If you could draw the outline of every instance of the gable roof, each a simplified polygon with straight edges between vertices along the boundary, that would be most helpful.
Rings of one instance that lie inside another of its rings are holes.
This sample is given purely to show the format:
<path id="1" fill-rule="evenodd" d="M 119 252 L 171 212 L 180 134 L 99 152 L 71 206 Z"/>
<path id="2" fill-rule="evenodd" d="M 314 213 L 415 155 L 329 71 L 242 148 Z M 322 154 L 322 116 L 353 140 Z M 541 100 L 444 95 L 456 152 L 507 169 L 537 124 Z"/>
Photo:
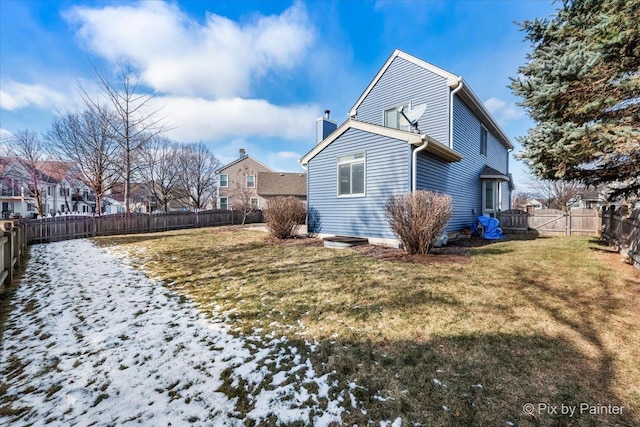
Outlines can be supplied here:
<path id="1" fill-rule="evenodd" d="M 250 159 L 254 161 L 270 171 L 274 170 L 249 155 L 245 155 L 221 167 L 214 172 L 218 174 L 224 170 L 233 166 L 243 161 L 243 160 Z"/>
<path id="2" fill-rule="evenodd" d="M 422 136 L 418 134 L 410 132 L 364 122 L 353 119 L 348 119 L 329 136 L 318 144 L 304 156 L 300 159 L 300 163 L 304 166 L 314 157 L 349 129 L 355 129 L 404 141 L 413 145 L 420 145 L 423 143 Z M 459 153 L 445 145 L 426 135 L 424 135 L 429 141 L 426 151 L 435 155 L 446 161 L 454 162 L 462 160 L 463 156 Z"/>
<path id="3" fill-rule="evenodd" d="M 291 173 L 269 172 L 258 172 L 257 187 L 257 194 L 261 196 L 307 196 L 306 178 L 306 174 L 302 173 Z"/>
<path id="4" fill-rule="evenodd" d="M 446 79 L 450 88 L 454 89 L 462 83 L 462 88 L 457 94 L 460 98 L 476 115 L 481 121 L 497 138 L 502 145 L 509 149 L 513 149 L 514 147 L 509 138 L 504 132 L 499 125 L 463 78 L 455 75 L 443 69 L 402 51 L 396 49 L 391 55 L 349 111 L 349 117 L 355 118 L 358 108 L 392 63 L 397 58 L 401 58 Z"/>

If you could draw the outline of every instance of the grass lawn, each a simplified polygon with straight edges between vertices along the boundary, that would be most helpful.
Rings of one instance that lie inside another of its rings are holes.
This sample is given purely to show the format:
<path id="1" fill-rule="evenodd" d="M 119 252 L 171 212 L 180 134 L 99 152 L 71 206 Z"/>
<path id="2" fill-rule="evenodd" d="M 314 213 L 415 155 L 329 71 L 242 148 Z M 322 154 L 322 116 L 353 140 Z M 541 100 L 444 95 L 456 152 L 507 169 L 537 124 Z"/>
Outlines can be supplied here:
<path id="1" fill-rule="evenodd" d="M 150 276 L 162 278 L 171 289 L 193 299 L 205 313 L 214 309 L 225 312 L 239 333 L 258 330 L 282 333 L 305 351 L 304 341 L 317 343 L 319 350 L 310 354 L 317 372 L 331 372 L 335 392 L 351 387 L 357 402 L 345 402 L 344 425 L 367 425 L 367 421 L 402 418 L 405 424 L 478 426 L 597 425 L 640 425 L 640 272 L 618 261 L 618 257 L 591 237 L 512 239 L 448 254 L 407 259 L 385 251 L 324 249 L 313 239 L 280 244 L 261 231 L 239 228 L 205 229 L 96 239 L 102 245 L 120 245 L 135 257 Z M 243 400 L 243 391 L 229 386 L 226 392 Z M 534 403 L 533 415 L 522 410 L 525 403 Z M 561 414 L 563 408 L 576 408 L 573 414 Z"/>

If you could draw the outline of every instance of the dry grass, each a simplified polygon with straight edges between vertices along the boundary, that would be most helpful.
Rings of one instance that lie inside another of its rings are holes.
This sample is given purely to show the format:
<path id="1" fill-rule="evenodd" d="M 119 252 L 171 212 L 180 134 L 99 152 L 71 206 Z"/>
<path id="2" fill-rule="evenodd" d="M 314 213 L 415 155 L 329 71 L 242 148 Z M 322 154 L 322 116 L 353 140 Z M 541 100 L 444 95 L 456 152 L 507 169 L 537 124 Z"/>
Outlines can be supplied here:
<path id="1" fill-rule="evenodd" d="M 320 350 L 311 354 L 318 372 L 335 372 L 336 391 L 354 381 L 358 386 L 352 390 L 359 404 L 343 413 L 344 425 L 366 425 L 369 420 L 386 420 L 401 416 L 405 422 L 426 425 L 505 425 L 508 421 L 518 425 L 637 425 L 640 421 L 640 272 L 620 262 L 606 247 L 588 238 L 541 238 L 534 240 L 510 240 L 447 254 L 424 255 L 416 262 L 400 262 L 392 256 L 371 256 L 377 251 L 331 250 L 318 246 L 315 241 L 279 244 L 260 231 L 227 227 L 97 239 L 101 245 L 121 245 L 139 259 L 151 276 L 160 277 L 174 290 L 196 301 L 206 313 L 215 308 L 229 312 L 239 331 L 276 329 L 296 342 L 317 341 Z M 583 404 L 623 405 L 622 415 L 560 414 L 561 405 Z M 523 412 L 524 403 L 559 405 L 557 416 L 545 410 L 532 416 Z"/>

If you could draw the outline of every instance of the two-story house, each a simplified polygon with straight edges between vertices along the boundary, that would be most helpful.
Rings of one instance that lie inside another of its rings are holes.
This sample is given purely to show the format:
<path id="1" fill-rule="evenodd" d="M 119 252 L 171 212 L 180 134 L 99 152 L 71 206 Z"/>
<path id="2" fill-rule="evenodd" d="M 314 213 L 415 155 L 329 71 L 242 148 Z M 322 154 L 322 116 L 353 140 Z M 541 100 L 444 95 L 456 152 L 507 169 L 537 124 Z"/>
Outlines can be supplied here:
<path id="1" fill-rule="evenodd" d="M 92 213 L 95 209 L 95 198 L 90 189 L 75 177 L 73 164 L 68 162 L 48 161 L 41 161 L 32 168 L 14 158 L 6 157 L 1 159 L 2 165 L 2 175 L 0 181 L 0 201 L 2 217 L 18 216 L 25 218 L 33 218 L 39 215 L 38 205 L 41 205 L 42 213 L 46 216 L 72 212 Z"/>
<path id="2" fill-rule="evenodd" d="M 514 147 L 509 139 L 466 82 L 460 77 L 406 53 L 395 50 L 350 110 L 348 119 L 338 127 L 327 119 L 318 121 L 318 142 L 300 161 L 307 171 L 308 230 L 321 236 L 337 235 L 365 237 L 372 243 L 397 245 L 398 241 L 385 218 L 385 205 L 390 196 L 423 189 L 449 194 L 452 198 L 453 215 L 446 228 L 451 233 L 466 229 L 482 214 L 493 216 L 510 207 L 512 181 L 509 172 L 509 151 Z"/>
<path id="3" fill-rule="evenodd" d="M 261 209 L 266 204 L 265 199 L 259 196 L 257 190 L 257 177 L 259 172 L 273 172 L 272 169 L 247 154 L 244 149 L 239 149 L 239 158 L 223 166 L 215 171 L 217 178 L 217 209 L 243 209 L 244 206 L 249 206 L 255 209 Z"/>

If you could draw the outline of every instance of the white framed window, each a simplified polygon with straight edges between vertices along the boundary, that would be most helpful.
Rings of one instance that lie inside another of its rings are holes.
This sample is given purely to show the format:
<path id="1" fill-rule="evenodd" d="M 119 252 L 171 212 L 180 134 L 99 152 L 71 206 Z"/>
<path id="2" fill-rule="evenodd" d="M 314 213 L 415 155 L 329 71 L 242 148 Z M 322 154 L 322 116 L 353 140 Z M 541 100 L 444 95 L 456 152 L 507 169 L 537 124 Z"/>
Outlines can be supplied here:
<path id="1" fill-rule="evenodd" d="M 228 188 L 228 174 L 221 174 L 219 178 L 219 186 L 223 188 Z"/>
<path id="2" fill-rule="evenodd" d="M 255 188 L 255 175 L 246 175 L 246 187 L 249 188 Z"/>
<path id="3" fill-rule="evenodd" d="M 384 126 L 392 128 L 406 131 L 410 131 L 410 124 L 403 125 L 402 122 L 406 122 L 406 120 L 401 120 L 402 116 L 400 111 L 403 111 L 406 115 L 410 108 L 410 103 L 406 102 L 408 103 L 401 104 L 385 110 L 383 116 Z"/>
<path id="4" fill-rule="evenodd" d="M 219 200 L 219 209 L 228 210 L 229 206 L 228 201 L 228 197 L 220 197 Z"/>
<path id="5" fill-rule="evenodd" d="M 365 165 L 366 157 L 364 152 L 350 155 L 339 157 L 337 163 L 337 185 L 338 183 L 337 194 L 340 197 L 365 196 Z"/>
<path id="6" fill-rule="evenodd" d="M 487 154 L 487 129 L 483 126 L 481 126 L 480 139 L 480 154 L 486 156 Z"/>
<path id="7" fill-rule="evenodd" d="M 500 180 L 484 179 L 482 182 L 482 215 L 486 214 L 493 217 L 501 210 L 502 200 L 502 186 Z"/>
<path id="8" fill-rule="evenodd" d="M 253 209 L 257 209 L 259 206 L 259 201 L 257 197 L 252 197 L 250 200 L 250 207 Z"/>

